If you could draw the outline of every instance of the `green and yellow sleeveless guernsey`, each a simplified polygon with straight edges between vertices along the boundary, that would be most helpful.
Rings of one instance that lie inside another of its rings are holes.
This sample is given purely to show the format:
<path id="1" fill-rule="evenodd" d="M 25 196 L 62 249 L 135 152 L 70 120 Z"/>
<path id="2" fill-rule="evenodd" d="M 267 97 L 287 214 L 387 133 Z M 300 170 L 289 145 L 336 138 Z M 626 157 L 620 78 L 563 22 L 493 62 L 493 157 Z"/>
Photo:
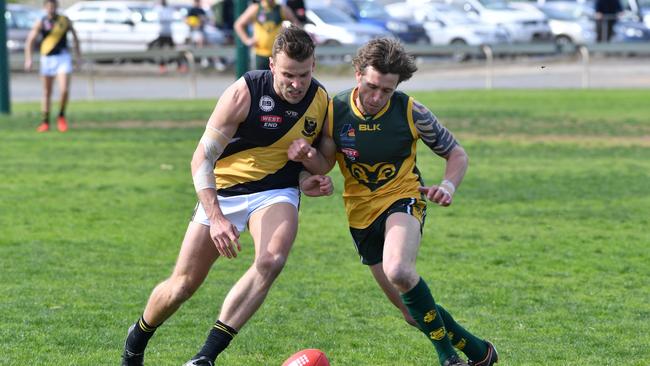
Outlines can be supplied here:
<path id="1" fill-rule="evenodd" d="M 255 54 L 261 56 L 271 56 L 273 44 L 282 27 L 283 18 L 282 17 L 280 5 L 276 4 L 270 8 L 260 3 L 254 24 L 254 28 L 253 32 L 256 42 L 254 49 Z"/>
<path id="2" fill-rule="evenodd" d="M 344 179 L 344 191 L 343 196 L 350 227 L 360 229 L 366 228 L 384 211 L 396 201 L 403 198 L 421 197 L 418 189 L 421 181 L 419 172 L 416 166 L 416 150 L 418 135 L 412 118 L 413 98 L 403 93 L 396 91 L 385 107 L 376 116 L 363 116 L 356 106 L 354 100 L 354 89 L 338 93 L 330 103 L 328 114 L 330 133 L 336 144 L 336 158 Z"/>
<path id="3" fill-rule="evenodd" d="M 268 190 L 298 186 L 298 176 L 303 167 L 301 163 L 288 160 L 287 151 L 292 142 L 301 137 L 313 145 L 320 136 L 328 104 L 328 96 L 324 88 L 317 80 L 313 79 L 302 101 L 296 104 L 290 104 L 279 97 L 273 87 L 273 76 L 270 70 L 257 70 L 248 72 L 243 76 L 251 96 L 251 106 L 246 120 L 240 124 L 232 139 L 216 162 L 215 173 L 218 194 L 222 196 L 230 196 L 254 193 Z"/>

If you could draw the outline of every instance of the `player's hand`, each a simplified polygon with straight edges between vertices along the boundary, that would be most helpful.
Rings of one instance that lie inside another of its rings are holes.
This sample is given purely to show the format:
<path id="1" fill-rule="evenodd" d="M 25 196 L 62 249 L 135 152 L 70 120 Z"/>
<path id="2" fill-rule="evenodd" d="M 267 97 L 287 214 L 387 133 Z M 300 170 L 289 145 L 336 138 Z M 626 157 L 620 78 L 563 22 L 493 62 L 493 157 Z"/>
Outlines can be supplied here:
<path id="1" fill-rule="evenodd" d="M 24 62 L 24 70 L 28 72 L 31 71 L 32 67 L 32 60 L 30 58 L 26 58 Z"/>
<path id="2" fill-rule="evenodd" d="M 244 43 L 249 47 L 253 47 L 257 44 L 257 40 L 254 38 L 250 38 Z"/>
<path id="3" fill-rule="evenodd" d="M 287 153 L 290 160 L 297 162 L 302 162 L 315 156 L 316 156 L 317 152 L 315 148 L 310 145 L 305 139 L 300 138 L 293 141 L 289 148 Z"/>
<path id="4" fill-rule="evenodd" d="M 309 177 L 304 179 L 300 183 L 300 188 L 303 193 L 308 196 L 315 197 L 324 196 L 328 196 L 332 194 L 333 190 L 333 184 L 331 179 L 329 176 L 317 175 L 313 175 Z"/>
<path id="5" fill-rule="evenodd" d="M 431 201 L 436 203 L 441 206 L 447 207 L 447 206 L 451 205 L 452 201 L 452 194 L 445 188 L 441 186 L 432 185 L 431 187 L 424 187 L 422 186 L 418 188 L 419 192 L 425 194 L 427 198 Z"/>
<path id="6" fill-rule="evenodd" d="M 227 258 L 237 258 L 237 251 L 241 251 L 241 246 L 239 242 L 239 232 L 235 225 L 234 225 L 227 219 L 224 218 L 210 223 L 210 235 L 220 255 Z"/>

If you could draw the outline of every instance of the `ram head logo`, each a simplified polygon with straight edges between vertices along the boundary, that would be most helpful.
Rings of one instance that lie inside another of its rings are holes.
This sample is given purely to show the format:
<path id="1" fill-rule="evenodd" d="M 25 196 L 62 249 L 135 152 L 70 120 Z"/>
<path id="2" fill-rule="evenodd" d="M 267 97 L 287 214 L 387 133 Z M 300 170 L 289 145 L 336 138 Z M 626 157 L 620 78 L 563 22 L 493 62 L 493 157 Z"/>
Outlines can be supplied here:
<path id="1" fill-rule="evenodd" d="M 368 187 L 372 191 L 377 189 L 396 176 L 397 171 L 396 164 L 384 162 L 373 165 L 356 162 L 349 165 L 350 174 L 361 183 Z"/>

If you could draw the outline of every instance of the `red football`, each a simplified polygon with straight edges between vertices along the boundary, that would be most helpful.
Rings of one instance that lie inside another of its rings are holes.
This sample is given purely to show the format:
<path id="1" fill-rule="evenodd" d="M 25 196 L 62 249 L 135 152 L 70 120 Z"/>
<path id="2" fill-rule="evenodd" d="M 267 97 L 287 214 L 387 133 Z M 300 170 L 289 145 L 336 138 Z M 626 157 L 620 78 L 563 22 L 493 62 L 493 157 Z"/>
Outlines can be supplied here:
<path id="1" fill-rule="evenodd" d="M 295 353 L 284 362 L 281 366 L 330 366 L 329 362 L 325 354 L 321 350 L 317 349 L 305 349 Z"/>

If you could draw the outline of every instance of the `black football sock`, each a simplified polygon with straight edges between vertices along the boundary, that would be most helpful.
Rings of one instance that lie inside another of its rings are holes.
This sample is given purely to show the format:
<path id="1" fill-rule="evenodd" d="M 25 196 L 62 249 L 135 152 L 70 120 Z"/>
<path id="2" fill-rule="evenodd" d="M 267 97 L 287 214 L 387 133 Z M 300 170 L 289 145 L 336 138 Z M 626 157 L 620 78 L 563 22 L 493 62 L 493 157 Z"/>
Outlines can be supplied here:
<path id="1" fill-rule="evenodd" d="M 145 321 L 142 316 L 135 325 L 133 330 L 129 334 L 126 341 L 126 349 L 131 352 L 138 354 L 144 352 L 145 349 L 149 340 L 154 334 L 157 328 L 149 325 Z"/>
<path id="2" fill-rule="evenodd" d="M 49 123 L 49 113 L 48 111 L 44 111 L 43 113 L 42 111 L 42 123 L 50 124 Z"/>
<path id="3" fill-rule="evenodd" d="M 214 361 L 221 352 L 227 348 L 231 341 L 237 333 L 235 329 L 217 320 L 216 322 L 210 331 L 204 345 L 194 358 L 205 356 Z"/>
<path id="4" fill-rule="evenodd" d="M 421 277 L 418 283 L 413 289 L 401 295 L 402 299 L 408 310 L 418 324 L 420 329 L 429 339 L 433 344 L 437 352 L 439 359 L 441 365 L 446 360 L 457 353 L 454 350 L 445 328 L 445 324 L 441 316 L 438 316 L 434 299 L 427 285 Z"/>
<path id="5" fill-rule="evenodd" d="M 441 306 L 437 305 L 438 314 L 442 317 L 445 327 L 448 331 L 448 335 L 454 347 L 462 351 L 470 360 L 480 360 L 484 358 L 487 352 L 487 346 L 485 342 L 472 334 L 455 321 L 451 315 Z"/>

